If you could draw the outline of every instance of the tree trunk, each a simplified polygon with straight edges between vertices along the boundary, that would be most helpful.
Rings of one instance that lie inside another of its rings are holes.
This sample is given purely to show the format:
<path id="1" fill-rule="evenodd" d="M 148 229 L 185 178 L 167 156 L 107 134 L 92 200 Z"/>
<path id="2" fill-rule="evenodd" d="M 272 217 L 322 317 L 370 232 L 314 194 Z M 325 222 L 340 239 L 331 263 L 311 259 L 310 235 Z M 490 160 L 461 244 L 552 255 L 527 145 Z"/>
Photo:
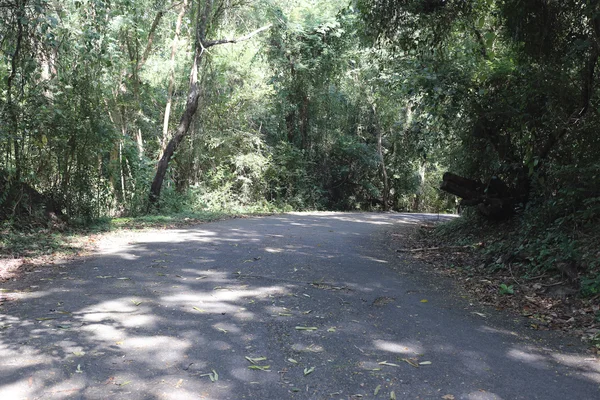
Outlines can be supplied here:
<path id="1" fill-rule="evenodd" d="M 202 50 L 196 49 L 196 56 L 195 56 L 190 87 L 187 99 L 185 110 L 181 118 L 175 134 L 168 143 L 158 163 L 156 173 L 151 186 L 150 193 L 150 204 L 155 205 L 159 199 L 162 186 L 168 165 L 176 149 L 187 133 L 197 108 L 200 95 L 200 90 L 197 79 L 198 69 L 198 65 L 201 61 L 202 55 Z"/>
<path id="2" fill-rule="evenodd" d="M 422 205 L 425 192 L 425 179 L 427 162 L 425 158 L 423 158 L 420 163 L 418 172 L 419 178 L 419 186 L 417 190 L 413 207 L 415 211 L 423 211 Z"/>
<path id="3" fill-rule="evenodd" d="M 382 130 L 378 126 L 377 129 L 378 151 L 381 165 L 383 181 L 384 189 L 382 195 L 383 210 L 388 212 L 389 206 L 389 188 L 388 177 L 386 169 L 382 143 Z"/>
<path id="4" fill-rule="evenodd" d="M 301 145 L 302 150 L 308 150 L 309 144 L 308 130 L 309 128 L 309 116 L 308 112 L 309 104 L 309 99 L 307 95 L 304 95 L 302 99 L 302 103 L 300 107 L 300 123 Z"/>
<path id="5" fill-rule="evenodd" d="M 17 40 L 14 52 L 11 58 L 11 72 L 7 78 L 6 89 L 6 103 L 10 120 L 10 127 L 12 131 L 14 150 L 14 157 L 15 177 L 16 181 L 21 181 L 21 155 L 18 138 L 19 134 L 19 126 L 17 113 L 12 99 L 13 81 L 15 79 L 17 71 L 17 63 L 19 62 L 20 52 L 24 34 L 23 29 L 23 23 L 25 19 L 24 11 L 27 1 L 17 2 L 18 10 L 16 14 L 17 26 Z"/>
<path id="6" fill-rule="evenodd" d="M 175 84 L 175 59 L 178 41 L 180 36 L 182 20 L 188 5 L 188 1 L 184 0 L 177 19 L 175 33 L 172 44 L 170 63 L 171 61 L 167 99 L 163 123 L 163 127 L 161 145 L 161 152 L 165 150 L 168 138 L 168 133 L 170 116 L 172 104 L 172 100 Z"/>
<path id="7" fill-rule="evenodd" d="M 375 104 L 373 103 L 371 104 L 374 120 L 374 125 L 377 135 L 378 154 L 379 154 L 382 173 L 382 178 L 384 187 L 382 195 L 382 206 L 384 211 L 388 211 L 389 207 L 389 186 L 388 177 L 386 169 L 384 156 L 383 152 L 382 137 L 382 130 L 379 125 L 377 113 Z"/>

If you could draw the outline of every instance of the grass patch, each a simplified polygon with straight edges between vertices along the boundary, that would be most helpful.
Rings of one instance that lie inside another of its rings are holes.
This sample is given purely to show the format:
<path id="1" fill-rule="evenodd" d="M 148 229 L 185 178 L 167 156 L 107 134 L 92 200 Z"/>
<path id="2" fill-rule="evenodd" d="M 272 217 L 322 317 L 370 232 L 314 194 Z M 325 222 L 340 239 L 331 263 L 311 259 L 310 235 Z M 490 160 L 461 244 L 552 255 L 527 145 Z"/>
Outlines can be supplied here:
<path id="1" fill-rule="evenodd" d="M 0 227 L 0 259 L 23 258 L 30 259 L 50 257 L 70 257 L 92 249 L 97 235 L 104 233 L 126 230 L 165 229 L 194 225 L 232 218 L 239 218 L 249 216 L 267 215 L 263 213 L 253 213 L 210 211 L 202 211 L 200 212 L 185 212 L 168 215 L 150 215 L 128 218 L 104 218 L 88 223 L 75 222 L 61 229 L 44 227 L 22 226 L 6 223 Z"/>

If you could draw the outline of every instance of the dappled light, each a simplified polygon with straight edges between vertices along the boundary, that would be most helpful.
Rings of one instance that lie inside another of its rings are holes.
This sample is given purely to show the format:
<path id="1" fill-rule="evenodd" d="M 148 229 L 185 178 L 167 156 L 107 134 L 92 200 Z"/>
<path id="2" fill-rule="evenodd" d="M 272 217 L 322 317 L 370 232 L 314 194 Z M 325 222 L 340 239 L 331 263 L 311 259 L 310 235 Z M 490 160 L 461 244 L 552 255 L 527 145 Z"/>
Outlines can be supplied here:
<path id="1" fill-rule="evenodd" d="M 104 253 L 29 275 L 25 281 L 10 284 L 18 301 L 5 304 L 0 321 L 0 372 L 0 396 L 6 398 L 81 396 L 85 398 L 171 399 L 200 398 L 220 399 L 257 398 L 319 398 L 334 393 L 370 394 L 378 387 L 389 396 L 393 389 L 397 397 L 417 395 L 426 397 L 448 393 L 463 399 L 511 398 L 511 392 L 494 384 L 495 373 L 509 368 L 516 375 L 532 377 L 551 370 L 570 370 L 555 377 L 559 387 L 574 379 L 583 387 L 600 383 L 598 365 L 584 360 L 580 355 L 520 345 L 523 338 L 509 329 L 481 323 L 473 313 L 470 321 L 456 315 L 468 304 L 445 304 L 438 287 L 394 273 L 389 266 L 412 267 L 400 261 L 394 252 L 382 251 L 376 242 L 393 227 L 425 221 L 438 216 L 391 214 L 365 214 L 313 213 L 228 221 L 197 229 L 145 232 L 130 238 L 113 236 Z M 506 352 L 490 344 L 501 341 L 509 342 Z M 457 333 L 468 331 L 471 339 Z"/>

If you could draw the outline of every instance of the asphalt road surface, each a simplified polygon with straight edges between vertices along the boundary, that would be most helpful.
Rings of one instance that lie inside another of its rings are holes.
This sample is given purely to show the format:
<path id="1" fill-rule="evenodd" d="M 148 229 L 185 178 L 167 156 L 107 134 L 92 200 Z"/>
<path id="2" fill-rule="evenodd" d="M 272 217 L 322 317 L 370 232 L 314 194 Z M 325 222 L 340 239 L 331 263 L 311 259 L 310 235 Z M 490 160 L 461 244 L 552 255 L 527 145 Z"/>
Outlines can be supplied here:
<path id="1" fill-rule="evenodd" d="M 254 399 L 269 400 L 292 399 L 600 399 L 600 364 L 575 340 L 526 329 L 527 321 L 473 304 L 459 296 L 450 282 L 429 272 L 406 253 L 395 253 L 399 237 L 412 225 L 438 216 L 416 214 L 327 213 L 296 213 L 259 218 L 237 219 L 182 229 L 112 236 L 101 242 L 99 254 L 28 274 L 23 280 L 2 284 L 3 291 L 13 291 L 19 298 L 0 307 L 0 399 Z"/>

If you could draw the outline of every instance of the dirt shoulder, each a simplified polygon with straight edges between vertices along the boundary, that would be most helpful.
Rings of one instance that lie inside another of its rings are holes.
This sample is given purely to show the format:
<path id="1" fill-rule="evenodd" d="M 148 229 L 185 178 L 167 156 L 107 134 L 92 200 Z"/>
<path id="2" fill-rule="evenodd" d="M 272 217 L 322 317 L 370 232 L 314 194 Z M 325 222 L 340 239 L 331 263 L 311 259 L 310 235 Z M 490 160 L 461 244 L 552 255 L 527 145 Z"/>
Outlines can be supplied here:
<path id="1" fill-rule="evenodd" d="M 407 254 L 424 263 L 430 265 L 433 273 L 453 279 L 457 284 L 458 289 L 471 299 L 500 310 L 504 310 L 529 319 L 529 327 L 534 330 L 547 330 L 560 331 L 580 338 L 589 344 L 591 351 L 600 354 L 600 295 L 582 298 L 576 285 L 565 274 L 544 272 L 533 275 L 523 261 L 508 254 L 499 255 L 488 246 L 489 237 L 478 240 L 470 240 L 468 244 L 463 243 L 448 245 L 436 231 L 436 227 L 431 224 L 421 224 L 408 234 L 394 239 L 398 240 L 397 253 Z"/>

